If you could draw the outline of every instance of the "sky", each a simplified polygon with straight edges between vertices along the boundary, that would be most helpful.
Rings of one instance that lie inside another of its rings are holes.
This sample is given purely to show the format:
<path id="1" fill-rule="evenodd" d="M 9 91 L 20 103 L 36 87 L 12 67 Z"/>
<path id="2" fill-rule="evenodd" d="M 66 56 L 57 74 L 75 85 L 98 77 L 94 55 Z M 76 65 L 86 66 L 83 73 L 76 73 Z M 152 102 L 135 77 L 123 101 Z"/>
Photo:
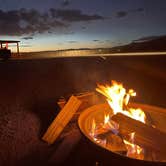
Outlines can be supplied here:
<path id="1" fill-rule="evenodd" d="M 132 42 L 134 40 L 140 40 L 143 38 L 150 38 L 155 36 L 166 35 L 166 0 L 0 0 L 0 40 L 20 40 L 20 50 L 23 52 L 40 51 L 57 50 L 68 49 L 91 48 L 111 47 L 121 45 Z"/>

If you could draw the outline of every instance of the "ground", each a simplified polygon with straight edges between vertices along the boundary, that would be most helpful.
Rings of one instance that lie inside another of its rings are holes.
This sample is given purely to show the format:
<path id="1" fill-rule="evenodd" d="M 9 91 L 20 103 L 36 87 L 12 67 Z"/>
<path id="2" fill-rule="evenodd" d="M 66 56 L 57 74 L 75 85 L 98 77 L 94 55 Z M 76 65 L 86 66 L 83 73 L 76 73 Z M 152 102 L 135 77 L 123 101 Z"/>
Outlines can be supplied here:
<path id="1" fill-rule="evenodd" d="M 106 83 L 111 81 L 109 80 L 116 80 L 123 83 L 125 87 L 135 89 L 137 96 L 133 101 L 164 107 L 166 107 L 165 99 L 166 95 L 166 66 L 166 56 L 162 55 L 155 55 L 151 56 L 105 57 L 107 58 L 96 57 L 59 58 L 26 60 L 17 60 L 1 61 L 0 64 L 0 145 L 1 150 L 0 155 L 0 165 L 25 165 L 25 163 L 28 165 L 47 163 L 48 159 L 56 148 L 59 143 L 59 141 L 52 146 L 47 145 L 45 142 L 41 141 L 41 137 L 50 123 L 58 113 L 59 109 L 56 103 L 59 97 L 64 96 L 69 96 L 70 94 L 88 91 L 95 91 L 96 83 Z M 68 161 L 78 164 L 78 160 L 86 160 L 90 158 L 86 157 L 78 157 L 87 153 L 83 143 L 79 147 L 78 145 L 73 153 L 72 151 L 72 157 L 76 156 L 74 161 L 70 154 Z"/>

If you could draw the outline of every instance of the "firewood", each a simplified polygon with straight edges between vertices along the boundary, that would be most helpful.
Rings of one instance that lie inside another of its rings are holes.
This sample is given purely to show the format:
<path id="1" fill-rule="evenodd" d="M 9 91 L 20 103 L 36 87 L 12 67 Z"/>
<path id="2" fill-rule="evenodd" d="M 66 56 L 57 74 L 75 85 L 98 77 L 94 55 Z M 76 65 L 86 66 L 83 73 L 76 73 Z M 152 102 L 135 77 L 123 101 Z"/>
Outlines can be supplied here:
<path id="1" fill-rule="evenodd" d="M 135 132 L 135 137 L 134 139 L 135 143 L 141 146 L 146 147 L 153 149 L 157 151 L 164 152 L 166 152 L 166 133 L 162 132 L 159 130 L 141 122 L 130 118 L 120 113 L 118 113 L 112 117 L 112 121 L 113 120 L 118 123 L 120 128 L 119 129 L 120 134 L 124 135 L 125 137 L 126 133 L 130 133 Z"/>
<path id="2" fill-rule="evenodd" d="M 77 111 L 81 104 L 81 101 L 77 98 L 75 96 L 71 96 L 68 102 L 67 103 L 57 116 L 53 121 L 42 138 L 42 139 L 50 144 L 52 144 L 57 138 L 62 131 L 65 127 L 67 124 L 71 119 L 76 111 Z"/>
<path id="3" fill-rule="evenodd" d="M 82 102 L 77 112 L 76 112 L 71 120 L 73 122 L 77 121 L 78 118 L 82 110 L 83 110 L 97 103 L 99 103 L 103 100 L 100 100 L 98 95 L 96 93 L 92 92 L 86 92 L 77 94 L 73 95 L 76 96 L 79 100 L 83 101 Z M 66 99 L 65 98 L 61 98 L 57 103 L 61 109 L 65 106 L 66 102 Z"/>
<path id="4" fill-rule="evenodd" d="M 96 138 L 98 138 L 102 140 L 105 140 L 106 142 L 106 148 L 114 152 L 118 152 L 124 154 L 128 151 L 127 150 L 122 138 L 119 136 L 115 134 L 110 131 L 106 132 L 108 133 L 101 134 L 96 136 Z"/>
<path id="5" fill-rule="evenodd" d="M 87 92 L 83 93 L 73 95 L 75 96 L 80 100 L 82 101 L 81 108 L 82 106 L 81 110 L 82 110 L 92 105 L 96 104 L 96 102 L 99 102 L 98 96 L 93 92 Z M 61 98 L 61 100 L 60 98 L 58 102 L 57 102 L 59 106 L 61 109 L 65 106 L 66 102 L 67 102 L 65 98 Z"/>
<path id="6" fill-rule="evenodd" d="M 141 108 L 143 111 L 144 109 L 144 111 L 146 115 L 146 120 L 150 120 L 148 121 L 152 123 L 150 124 L 153 125 L 153 126 L 158 128 L 160 131 L 165 132 L 166 132 L 165 121 L 166 123 L 166 109 L 164 108 L 153 106 L 145 104 L 134 103 L 130 103 L 129 106 L 133 108 Z"/>

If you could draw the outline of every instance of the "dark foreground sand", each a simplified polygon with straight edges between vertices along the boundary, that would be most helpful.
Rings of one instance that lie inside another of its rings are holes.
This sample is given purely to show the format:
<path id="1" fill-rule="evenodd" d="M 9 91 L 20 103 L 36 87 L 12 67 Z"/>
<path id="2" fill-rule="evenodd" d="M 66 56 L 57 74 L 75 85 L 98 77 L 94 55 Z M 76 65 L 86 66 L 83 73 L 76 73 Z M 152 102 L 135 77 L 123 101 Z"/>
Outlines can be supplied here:
<path id="1" fill-rule="evenodd" d="M 15 60 L 5 62 L 1 61 L 0 64 L 0 165 L 14 166 L 15 165 L 33 165 L 46 164 L 51 153 L 55 150 L 57 145 L 49 146 L 40 140 L 41 136 L 49 124 L 57 114 L 59 110 L 56 103 L 58 98 L 62 96 L 67 96 L 74 93 L 89 91 L 94 91 L 97 83 L 103 83 L 110 82 L 110 80 L 116 80 L 123 83 L 125 87 L 135 89 L 137 96 L 134 100 L 143 103 L 166 107 L 166 56 L 157 56 L 113 57 L 107 57 L 105 60 L 100 57 L 88 57 L 66 58 L 34 60 Z M 86 162 L 78 158 L 79 154 L 83 156 L 83 153 L 77 150 L 77 152 L 72 154 L 78 162 L 80 160 L 80 165 Z M 68 162 L 73 160 L 68 159 Z"/>

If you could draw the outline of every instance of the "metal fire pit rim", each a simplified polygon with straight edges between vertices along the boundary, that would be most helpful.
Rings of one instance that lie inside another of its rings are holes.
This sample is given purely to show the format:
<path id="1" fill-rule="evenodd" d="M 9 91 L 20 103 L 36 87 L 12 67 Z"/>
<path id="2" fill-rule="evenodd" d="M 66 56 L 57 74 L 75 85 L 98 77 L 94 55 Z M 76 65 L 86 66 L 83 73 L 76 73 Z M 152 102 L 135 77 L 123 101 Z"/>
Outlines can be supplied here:
<path id="1" fill-rule="evenodd" d="M 78 125 L 81 132 L 84 137 L 94 145 L 97 145 L 97 147 L 101 148 L 108 152 L 113 153 L 113 154 L 121 157 L 126 159 L 130 159 L 130 160 L 142 163 L 153 164 L 151 163 L 158 165 L 158 164 L 161 165 L 166 164 L 166 161 L 154 161 L 142 160 L 129 157 L 126 156 L 119 153 L 114 152 L 109 149 L 104 148 L 102 145 L 96 143 L 90 136 L 91 135 L 86 134 L 83 129 L 82 126 L 82 117 L 86 115 L 84 114 L 89 114 L 94 111 L 92 108 L 91 110 L 92 106 L 95 110 L 95 106 L 96 107 L 103 106 L 107 106 L 108 108 L 109 109 L 110 109 L 108 104 L 107 102 L 100 104 L 98 104 L 94 105 L 89 107 L 82 111 L 78 118 Z M 165 108 L 160 107 L 151 105 L 138 103 L 133 102 L 129 104 L 132 106 L 136 106 L 134 105 L 141 106 L 148 106 L 156 108 L 162 109 L 164 110 Z"/>

